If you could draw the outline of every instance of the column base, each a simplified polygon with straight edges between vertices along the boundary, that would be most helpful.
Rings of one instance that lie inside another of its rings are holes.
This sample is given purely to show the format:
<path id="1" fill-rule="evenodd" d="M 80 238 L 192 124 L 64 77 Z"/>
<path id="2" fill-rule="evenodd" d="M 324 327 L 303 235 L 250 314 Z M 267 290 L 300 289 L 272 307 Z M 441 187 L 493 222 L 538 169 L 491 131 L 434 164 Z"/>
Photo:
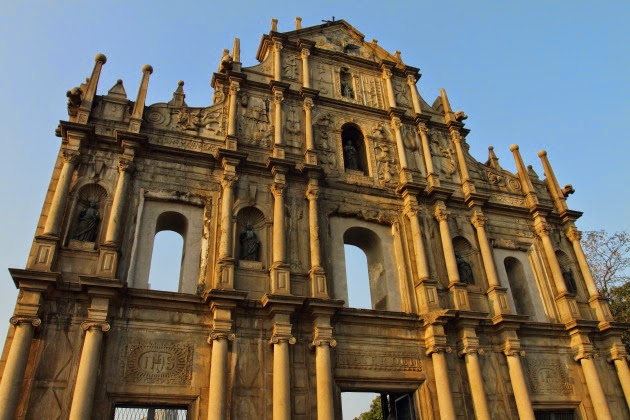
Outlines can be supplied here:
<path id="1" fill-rule="evenodd" d="M 501 315 L 507 315 L 511 314 L 511 312 L 508 301 L 507 290 L 508 289 L 496 286 L 491 288 L 487 291 L 487 295 L 491 303 L 492 316 Z"/>
<path id="2" fill-rule="evenodd" d="M 226 258 L 219 261 L 217 265 L 217 273 L 215 281 L 215 287 L 218 289 L 234 289 L 234 260 L 231 258 Z"/>
<path id="3" fill-rule="evenodd" d="M 58 238 L 54 236 L 37 236 L 32 251 L 27 264 L 27 269 L 34 269 L 40 271 L 44 271 L 51 272 L 53 263 L 56 259 L 57 251 Z"/>
<path id="4" fill-rule="evenodd" d="M 588 301 L 590 306 L 595 313 L 596 320 L 608 322 L 614 320 L 610 311 L 609 306 L 607 299 L 601 296 L 592 296 Z"/>
<path id="5" fill-rule="evenodd" d="M 441 309 L 440 307 L 437 289 L 437 281 L 428 279 L 424 279 L 419 281 L 415 286 L 415 290 L 419 313 L 425 313 Z"/>
<path id="6" fill-rule="evenodd" d="M 108 245 L 101 245 L 99 252 L 99 257 L 96 274 L 97 277 L 107 278 L 112 279 L 116 278 L 117 267 L 119 258 L 119 255 L 116 246 Z"/>
<path id="7" fill-rule="evenodd" d="M 285 159 L 285 149 L 283 145 L 275 144 L 273 148 L 272 155 L 274 158 L 281 159 Z"/>
<path id="8" fill-rule="evenodd" d="M 290 269 L 289 265 L 282 262 L 277 262 L 272 265 L 270 272 L 271 282 L 271 294 L 291 294 L 290 289 Z"/>
<path id="9" fill-rule="evenodd" d="M 467 311 L 471 311 L 467 290 L 467 284 L 458 282 L 454 282 L 449 284 L 448 288 L 450 293 L 451 299 L 451 303 L 455 309 L 460 310 Z"/>
<path id="10" fill-rule="evenodd" d="M 315 298 L 322 298 L 326 299 L 329 298 L 327 287 L 327 282 L 324 270 L 320 267 L 314 267 L 309 271 L 309 275 L 311 286 L 311 296 Z"/>

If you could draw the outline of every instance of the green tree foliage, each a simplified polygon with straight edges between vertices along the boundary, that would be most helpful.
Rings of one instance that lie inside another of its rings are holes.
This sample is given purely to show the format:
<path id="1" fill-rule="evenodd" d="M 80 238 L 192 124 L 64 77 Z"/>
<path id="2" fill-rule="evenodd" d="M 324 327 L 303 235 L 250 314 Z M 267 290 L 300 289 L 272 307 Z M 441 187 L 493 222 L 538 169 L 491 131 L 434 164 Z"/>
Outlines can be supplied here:
<path id="1" fill-rule="evenodd" d="M 582 240 L 583 248 L 593 276 L 600 294 L 609 300 L 611 313 L 616 321 L 630 323 L 630 232 L 626 231 L 615 232 L 611 234 L 603 230 L 586 232 Z M 623 333 L 623 341 L 626 347 L 630 352 L 630 330 Z"/>
<path id="2" fill-rule="evenodd" d="M 383 420 L 382 414 L 381 401 L 380 395 L 373 399 L 370 406 L 370 410 L 359 415 L 359 417 L 356 417 L 352 420 Z"/>

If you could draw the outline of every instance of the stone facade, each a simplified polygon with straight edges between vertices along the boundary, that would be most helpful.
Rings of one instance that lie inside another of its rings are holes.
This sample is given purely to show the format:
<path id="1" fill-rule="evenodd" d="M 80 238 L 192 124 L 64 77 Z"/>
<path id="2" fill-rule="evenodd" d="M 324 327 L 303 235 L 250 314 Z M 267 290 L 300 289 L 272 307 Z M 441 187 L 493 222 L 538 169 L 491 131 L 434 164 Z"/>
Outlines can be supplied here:
<path id="1" fill-rule="evenodd" d="M 544 151 L 540 151 L 545 180 L 524 164 L 517 145 L 511 147 L 518 173 L 504 171 L 490 147 L 487 163 L 478 162 L 468 153 L 464 112 L 453 112 L 444 89 L 431 106 L 418 94 L 419 69 L 404 64 L 399 53 L 390 54 L 342 20 L 303 29 L 298 18 L 295 32 L 278 33 L 275 19 L 257 51 L 258 66 L 241 68 L 239 41 L 223 53 L 218 71 L 212 76 L 213 103 L 206 107 L 188 107 L 181 81 L 169 102 L 145 105 L 152 67 L 145 65 L 136 101 L 130 101 L 120 80 L 103 96 L 95 95 L 105 56 L 97 55 L 93 72 L 84 84 L 68 92 L 68 118 L 57 130 L 61 146 L 26 268 L 10 270 L 20 292 L 1 359 L 0 419 L 112 419 L 118 406 L 132 405 L 184 407 L 190 419 L 341 419 L 341 391 L 375 391 L 390 395 L 398 419 L 534 419 L 536 412 L 562 412 L 574 419 L 629 419 L 630 375 L 619 333 L 628 326 L 613 322 L 605 300 L 599 297 L 581 248 L 575 221 L 581 214 L 566 207 L 571 186 L 560 188 Z M 179 232 L 185 245 L 177 293 L 151 290 L 148 277 L 155 233 L 166 230 Z M 359 246 L 366 254 L 373 311 L 349 308 L 343 244 Z"/>

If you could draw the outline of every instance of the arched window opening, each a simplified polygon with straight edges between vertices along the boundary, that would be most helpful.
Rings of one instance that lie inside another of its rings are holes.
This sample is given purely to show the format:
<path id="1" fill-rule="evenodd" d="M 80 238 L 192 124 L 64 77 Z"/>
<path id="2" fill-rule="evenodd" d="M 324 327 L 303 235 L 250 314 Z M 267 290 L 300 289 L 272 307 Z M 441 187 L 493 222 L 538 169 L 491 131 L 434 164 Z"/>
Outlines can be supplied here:
<path id="1" fill-rule="evenodd" d="M 348 306 L 355 308 L 372 309 L 372 304 L 370 294 L 370 282 L 368 274 L 368 266 L 366 254 L 358 247 L 350 245 L 345 245 L 344 248 L 346 263 L 346 275 L 348 286 Z"/>
<path id="2" fill-rule="evenodd" d="M 560 251 L 556 251 L 556 256 L 559 263 L 561 267 L 562 275 L 568 292 L 573 294 L 577 294 L 578 290 L 575 276 L 572 268 L 573 264 L 572 264 L 570 259 L 564 252 Z"/>
<path id="3" fill-rule="evenodd" d="M 182 236 L 176 232 L 171 230 L 165 230 L 155 234 L 153 251 L 151 259 L 151 266 L 149 272 L 149 289 L 156 290 L 178 292 L 180 287 L 181 267 L 183 260 L 183 251 L 184 241 Z"/>
<path id="4" fill-rule="evenodd" d="M 359 128 L 352 124 L 345 124 L 342 128 L 341 132 L 343 149 L 344 162 L 344 166 L 346 170 L 362 172 L 364 175 L 367 174 L 367 158 L 365 150 L 365 146 L 364 137 Z"/>
<path id="5" fill-rule="evenodd" d="M 151 265 L 149 269 L 149 288 L 155 290 L 180 292 L 182 287 L 183 263 L 185 255 L 184 246 L 188 225 L 187 219 L 182 214 L 168 211 L 159 215 L 156 222 L 155 236 L 153 242 L 153 249 L 151 259 Z"/>
<path id="6" fill-rule="evenodd" d="M 517 259 L 512 257 L 508 257 L 504 259 L 504 264 L 507 275 L 510 288 L 517 314 L 524 315 L 535 316 L 534 306 L 527 286 L 527 280 L 522 263 Z"/>
<path id="7" fill-rule="evenodd" d="M 379 310 L 388 310 L 388 301 L 387 276 L 380 238 L 371 230 L 361 227 L 351 227 L 344 234 L 344 245 L 350 245 L 359 248 L 365 255 L 366 259 L 362 266 L 367 266 L 367 275 L 369 283 L 369 296 L 370 304 L 369 308 Z M 353 281 L 352 277 L 348 276 L 348 288 Z M 346 257 L 346 266 L 354 264 Z M 352 299 L 349 294 L 349 300 L 352 301 Z M 347 273 L 349 276 L 349 271 L 347 268 Z"/>

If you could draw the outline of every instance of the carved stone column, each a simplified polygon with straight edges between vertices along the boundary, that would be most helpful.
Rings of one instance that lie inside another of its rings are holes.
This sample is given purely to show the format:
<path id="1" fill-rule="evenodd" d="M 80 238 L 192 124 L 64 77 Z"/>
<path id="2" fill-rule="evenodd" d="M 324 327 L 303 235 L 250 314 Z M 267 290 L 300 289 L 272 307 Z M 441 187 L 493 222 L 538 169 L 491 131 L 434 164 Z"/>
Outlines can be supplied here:
<path id="1" fill-rule="evenodd" d="M 227 417 L 226 407 L 227 401 L 227 393 L 228 347 L 228 342 L 235 340 L 235 335 L 232 329 L 232 313 L 230 305 L 225 306 L 212 301 L 211 306 L 211 310 L 213 314 L 213 325 L 207 342 L 212 346 L 211 362 L 210 366 L 208 420 L 225 420 Z"/>
<path id="2" fill-rule="evenodd" d="M 428 134 L 428 129 L 424 123 L 418 125 L 418 132 L 420 136 L 423 150 L 423 155 L 427 172 L 427 179 L 429 186 L 436 187 L 440 185 L 439 176 L 435 172 L 434 166 L 432 161 L 432 157 L 429 143 Z"/>
<path id="3" fill-rule="evenodd" d="M 390 108 L 395 108 L 396 106 L 395 97 L 392 83 L 391 78 L 393 74 L 391 70 L 387 68 L 383 69 L 382 77 L 385 82 L 387 94 L 388 102 Z"/>
<path id="4" fill-rule="evenodd" d="M 431 356 L 432 360 L 436 386 L 440 416 L 442 419 L 454 419 L 456 418 L 452 395 L 449 383 L 447 362 L 446 359 L 446 354 L 452 351 L 450 347 L 443 345 L 434 344 L 427 348 L 426 356 Z"/>
<path id="5" fill-rule="evenodd" d="M 405 213 L 410 222 L 412 234 L 412 240 L 414 248 L 414 255 L 416 263 L 416 268 L 419 282 L 429 279 L 430 275 L 429 270 L 424 243 L 421 225 L 419 218 L 421 209 L 416 200 L 412 200 L 405 197 Z"/>
<path id="6" fill-rule="evenodd" d="M 216 287 L 229 289 L 233 288 L 234 278 L 233 239 L 233 225 L 232 221 L 233 217 L 233 207 L 234 187 L 238 178 L 235 173 L 235 166 L 226 164 L 224 177 L 221 182 L 222 190 L 221 219 L 220 230 L 219 257 L 217 281 Z"/>
<path id="7" fill-rule="evenodd" d="M 455 145 L 456 152 L 458 160 L 458 165 L 460 169 L 462 186 L 465 196 L 476 192 L 475 188 L 470 179 L 465 157 L 464 151 L 462 145 L 463 138 L 457 128 L 453 126 L 449 126 L 452 141 Z"/>
<path id="8" fill-rule="evenodd" d="M 291 420 L 291 401 L 289 344 L 295 344 L 296 340 L 291 334 L 292 325 L 288 322 L 283 322 L 275 321 L 273 333 L 270 343 L 274 346 L 273 377 L 273 420 Z"/>
<path id="9" fill-rule="evenodd" d="M 416 114 L 422 114 L 419 94 L 417 89 L 416 80 L 417 82 L 416 76 L 412 74 L 407 74 L 407 84 L 409 87 L 411 94 L 413 107 Z"/>
<path id="10" fill-rule="evenodd" d="M 302 64 L 302 83 L 304 88 L 310 88 L 310 69 L 309 62 L 310 50 L 307 48 L 302 48 L 301 52 Z"/>
<path id="11" fill-rule="evenodd" d="M 579 361 L 582 367 L 586 383 L 596 416 L 597 420 L 612 420 L 605 395 L 593 360 L 594 354 L 588 350 L 580 350 L 574 360 Z"/>
<path id="12" fill-rule="evenodd" d="M 401 130 L 401 120 L 399 116 L 393 115 L 391 121 L 391 126 L 394 132 L 397 146 L 398 154 L 399 162 L 400 160 L 401 169 L 404 170 L 408 168 L 408 164 L 403 140 Z"/>
<path id="13" fill-rule="evenodd" d="M 69 190 L 74 170 L 76 165 L 79 160 L 80 154 L 78 150 L 64 149 L 62 151 L 63 165 L 61 171 L 48 213 L 44 230 L 44 234 L 58 237 L 62 219 L 66 205 Z"/>
<path id="14" fill-rule="evenodd" d="M 485 272 L 489 287 L 487 292 L 492 305 L 494 314 L 510 314 L 510 309 L 505 288 L 501 287 L 499 279 L 497 274 L 492 251 L 485 228 L 485 225 L 488 219 L 481 211 L 475 210 L 471 222 L 476 230 Z"/>
<path id="15" fill-rule="evenodd" d="M 566 235 L 572 244 L 580 269 L 588 290 L 589 296 L 589 304 L 595 311 L 597 319 L 601 321 L 611 321 L 613 318 L 609 308 L 608 303 L 605 298 L 601 297 L 599 293 L 586 259 L 581 243 L 581 232 L 571 223 L 568 228 Z"/>
<path id="16" fill-rule="evenodd" d="M 506 343 L 504 350 L 508 366 L 509 374 L 519 415 L 520 420 L 535 420 L 533 409 L 520 359 L 520 356 L 524 356 L 525 352 L 520 350 L 520 344 L 517 340 L 509 339 Z"/>
<path id="17" fill-rule="evenodd" d="M 317 165 L 317 157 L 316 153 L 313 133 L 312 118 L 312 108 L 314 107 L 314 103 L 313 98 L 309 97 L 304 97 L 303 107 L 305 114 L 305 137 L 306 147 L 305 160 L 307 164 L 312 165 Z"/>
<path id="18" fill-rule="evenodd" d="M 272 170 L 274 177 L 274 183 L 271 187 L 271 191 L 274 197 L 273 228 L 273 249 L 272 247 L 273 262 L 271 272 L 271 277 L 272 283 L 271 288 L 271 292 L 275 294 L 290 294 L 290 285 L 289 268 L 286 262 L 286 238 L 285 213 L 285 202 L 284 191 L 286 187 L 285 172 L 276 166 Z"/>
<path id="19" fill-rule="evenodd" d="M 476 419 L 489 419 L 491 418 L 483 383 L 483 377 L 479 361 L 478 356 L 483 354 L 483 349 L 479 349 L 479 343 L 473 328 L 465 328 L 462 332 L 463 336 L 459 344 L 462 348 L 458 351 L 458 355 L 465 358 L 465 361 L 475 413 Z"/>
<path id="20" fill-rule="evenodd" d="M 114 196 L 106 233 L 105 243 L 114 246 L 118 244 L 120 239 L 120 233 L 122 230 L 122 220 L 124 216 L 127 205 L 125 198 L 127 189 L 134 169 L 134 164 L 132 158 L 125 156 L 120 156 L 118 165 L 119 175 Z"/>
<path id="21" fill-rule="evenodd" d="M 236 134 L 236 127 L 237 107 L 238 93 L 240 89 L 240 83 L 236 80 L 231 80 L 229 87 L 229 103 L 228 124 L 227 133 L 228 137 L 235 136 Z M 228 149 L 232 149 L 229 146 Z"/>
<path id="22" fill-rule="evenodd" d="M 0 420 L 13 420 L 18 402 L 24 376 L 27 361 L 34 332 L 34 328 L 41 324 L 40 318 L 36 317 L 15 316 L 10 319 L 11 324 L 15 325 L 15 330 L 0 384 Z"/>
<path id="23" fill-rule="evenodd" d="M 445 260 L 449 282 L 449 288 L 455 309 L 466 310 L 470 310 L 470 306 L 466 288 L 466 284 L 460 282 L 456 259 L 449 228 L 447 220 L 450 214 L 447 210 L 443 202 L 438 202 L 435 206 L 435 210 L 434 214 L 439 223 L 439 227 L 442 245 L 443 253 Z"/>
<path id="24" fill-rule="evenodd" d="M 332 328 L 327 321 L 324 323 L 328 325 L 320 325 L 315 327 L 314 336 L 311 346 L 315 348 L 316 352 L 316 376 L 317 398 L 317 419 L 334 419 L 334 410 L 333 379 L 330 349 L 336 347 L 336 341 L 332 336 Z"/>
<path id="25" fill-rule="evenodd" d="M 321 264 L 321 253 L 319 233 L 318 200 L 320 192 L 317 178 L 310 178 L 306 193 L 309 204 L 309 228 L 310 248 L 311 268 L 309 272 L 311 283 L 311 292 L 313 297 L 324 298 L 328 298 L 326 279 L 324 270 Z"/>
<path id="26" fill-rule="evenodd" d="M 274 107 L 274 146 L 273 155 L 275 158 L 284 159 L 285 154 L 284 153 L 283 126 L 282 113 L 282 103 L 284 99 L 283 93 L 283 89 L 276 86 L 272 88 Z"/>
<path id="27" fill-rule="evenodd" d="M 274 40 L 273 44 L 274 66 L 273 71 L 274 81 L 281 81 L 282 67 L 281 56 L 282 56 L 281 52 L 283 48 L 281 41 Z"/>
<path id="28" fill-rule="evenodd" d="M 625 347 L 620 343 L 616 343 L 611 349 L 608 361 L 614 363 L 624 394 L 627 405 L 630 407 L 630 370 L 628 366 L 628 356 Z"/>
<path id="29" fill-rule="evenodd" d="M 106 322 L 98 322 L 86 321 L 81 324 L 81 328 L 85 331 L 85 337 L 80 359 L 79 365 L 69 417 L 70 420 L 80 420 L 92 417 L 92 409 L 96 384 L 102 345 L 103 333 L 110 330 L 110 325 Z"/>

